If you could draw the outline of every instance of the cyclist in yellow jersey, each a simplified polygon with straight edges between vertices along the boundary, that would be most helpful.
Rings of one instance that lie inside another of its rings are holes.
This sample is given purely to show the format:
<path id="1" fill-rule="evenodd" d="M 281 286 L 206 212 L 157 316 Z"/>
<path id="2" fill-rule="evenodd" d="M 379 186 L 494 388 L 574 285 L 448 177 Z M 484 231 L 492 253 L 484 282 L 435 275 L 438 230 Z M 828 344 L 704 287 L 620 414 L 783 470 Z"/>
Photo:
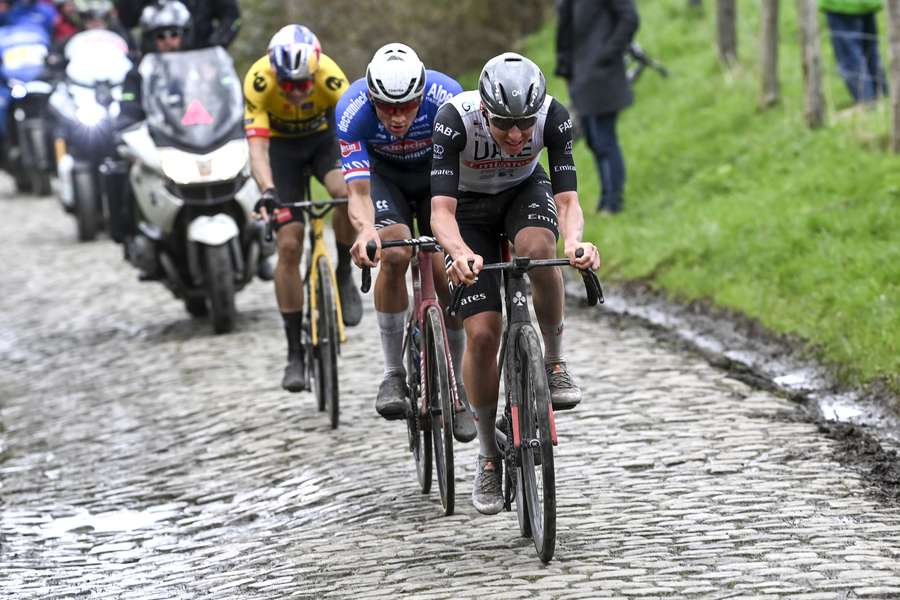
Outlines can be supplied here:
<path id="1" fill-rule="evenodd" d="M 252 175 L 263 192 L 255 209 L 265 219 L 274 218 L 278 259 L 274 274 L 276 298 L 283 318 L 288 345 L 288 362 L 282 382 L 283 389 L 294 392 L 305 390 L 305 367 L 301 339 L 303 308 L 303 286 L 300 272 L 304 235 L 305 215 L 301 209 L 280 205 L 279 199 L 287 203 L 304 200 L 305 172 L 309 168 L 333 198 L 347 197 L 347 189 L 340 167 L 340 152 L 333 126 L 334 106 L 348 86 L 345 75 L 335 62 L 321 52 L 319 41 L 309 29 L 300 25 L 288 25 L 277 32 L 270 42 L 267 54 L 252 66 L 244 80 L 245 108 L 245 130 L 248 137 Z M 362 302 L 352 278 L 349 250 L 355 239 L 355 231 L 349 221 L 346 206 L 335 209 L 333 222 L 337 244 L 338 262 L 336 271 L 344 325 L 357 325 L 362 315 Z"/>

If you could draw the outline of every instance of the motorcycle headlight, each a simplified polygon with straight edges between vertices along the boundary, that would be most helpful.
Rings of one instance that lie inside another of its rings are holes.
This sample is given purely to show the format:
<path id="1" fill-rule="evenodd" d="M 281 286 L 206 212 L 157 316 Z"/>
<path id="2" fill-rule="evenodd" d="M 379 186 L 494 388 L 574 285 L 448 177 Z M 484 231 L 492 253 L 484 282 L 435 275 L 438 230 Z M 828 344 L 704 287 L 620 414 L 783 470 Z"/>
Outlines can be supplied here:
<path id="1" fill-rule="evenodd" d="M 88 127 L 95 127 L 105 118 L 105 111 L 100 107 L 95 105 L 93 106 L 89 105 L 78 108 L 76 114 L 77 119 L 84 125 Z"/>

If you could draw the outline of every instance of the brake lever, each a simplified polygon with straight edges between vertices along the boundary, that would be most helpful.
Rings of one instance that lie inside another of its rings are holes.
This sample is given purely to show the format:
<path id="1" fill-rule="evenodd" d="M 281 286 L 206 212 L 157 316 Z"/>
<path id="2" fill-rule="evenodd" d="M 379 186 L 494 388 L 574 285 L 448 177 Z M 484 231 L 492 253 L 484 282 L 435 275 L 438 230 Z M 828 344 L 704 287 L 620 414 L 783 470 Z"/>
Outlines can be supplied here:
<path id="1" fill-rule="evenodd" d="M 362 293 L 367 293 L 371 287 L 371 267 L 364 266 L 362 267 L 361 284 L 360 289 Z M 366 250 L 369 260 L 374 260 L 377 249 L 375 242 L 370 240 L 366 246 Z"/>
<path id="2" fill-rule="evenodd" d="M 456 317 L 460 309 L 461 302 L 466 286 L 463 284 L 454 285 L 449 305 L 447 308 L 447 315 L 451 317 Z"/>
<path id="3" fill-rule="evenodd" d="M 450 284 L 452 288 L 451 298 L 446 310 L 446 314 L 450 317 L 455 317 L 458 315 L 461 305 L 461 301 L 467 285 L 461 283 L 456 285 L 453 285 L 451 280 Z M 474 264 L 474 260 L 469 260 L 468 262 L 470 270 Z"/>
<path id="4" fill-rule="evenodd" d="M 594 272 L 589 267 L 588 269 L 580 270 L 585 288 L 587 299 L 588 306 L 594 306 L 599 303 L 604 304 L 605 300 L 599 280 Z M 584 248 L 578 248 L 575 253 L 576 258 L 582 257 L 584 253 Z"/>

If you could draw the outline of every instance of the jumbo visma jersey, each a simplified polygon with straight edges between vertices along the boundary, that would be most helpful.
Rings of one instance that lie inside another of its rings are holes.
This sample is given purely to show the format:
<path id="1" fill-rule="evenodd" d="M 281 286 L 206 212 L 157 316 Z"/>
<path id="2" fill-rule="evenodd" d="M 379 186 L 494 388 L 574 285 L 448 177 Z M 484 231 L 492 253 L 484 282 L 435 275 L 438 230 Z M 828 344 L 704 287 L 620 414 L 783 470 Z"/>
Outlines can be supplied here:
<path id="1" fill-rule="evenodd" d="M 298 138 L 328 130 L 331 126 L 331 115 L 336 104 L 347 88 L 347 79 L 340 67 L 326 55 L 322 54 L 315 76 L 313 91 L 299 106 L 289 102 L 286 94 L 279 86 L 267 55 L 259 59 L 249 70 L 244 81 L 245 113 L 245 130 L 248 137 Z"/>

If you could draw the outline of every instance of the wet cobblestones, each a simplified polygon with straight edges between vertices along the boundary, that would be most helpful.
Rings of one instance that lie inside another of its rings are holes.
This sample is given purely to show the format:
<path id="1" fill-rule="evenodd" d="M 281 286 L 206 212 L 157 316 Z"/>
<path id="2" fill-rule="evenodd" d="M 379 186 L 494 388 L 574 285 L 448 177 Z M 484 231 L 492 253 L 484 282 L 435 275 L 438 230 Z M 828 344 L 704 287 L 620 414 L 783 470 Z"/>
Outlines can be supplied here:
<path id="1" fill-rule="evenodd" d="M 900 512 L 873 499 L 859 475 L 830 460 L 832 443 L 810 423 L 775 416 L 793 411 L 789 401 L 749 388 L 694 356 L 678 353 L 638 327 L 622 329 L 595 311 L 573 310 L 566 326 L 570 366 L 584 389 L 586 401 L 574 414 L 560 414 L 558 460 L 559 529 L 556 559 L 546 567 L 537 560 L 531 542 L 519 537 L 515 513 L 482 517 L 468 503 L 476 444 L 457 445 L 457 513 L 443 518 L 437 496 L 419 494 L 403 426 L 378 419 L 371 404 L 380 374 L 380 347 L 370 304 L 361 326 L 351 329 L 341 359 L 342 428 L 332 433 L 310 394 L 289 395 L 278 387 L 285 346 L 270 284 L 255 283 L 238 295 L 240 316 L 236 333 L 215 337 L 208 322 L 194 321 L 160 284 L 140 284 L 112 243 L 77 244 L 73 224 L 51 200 L 0 200 L 6 213 L 0 228 L 0 425 L 0 598 L 184 599 L 304 598 L 776 598 L 827 599 L 900 597 Z"/>

